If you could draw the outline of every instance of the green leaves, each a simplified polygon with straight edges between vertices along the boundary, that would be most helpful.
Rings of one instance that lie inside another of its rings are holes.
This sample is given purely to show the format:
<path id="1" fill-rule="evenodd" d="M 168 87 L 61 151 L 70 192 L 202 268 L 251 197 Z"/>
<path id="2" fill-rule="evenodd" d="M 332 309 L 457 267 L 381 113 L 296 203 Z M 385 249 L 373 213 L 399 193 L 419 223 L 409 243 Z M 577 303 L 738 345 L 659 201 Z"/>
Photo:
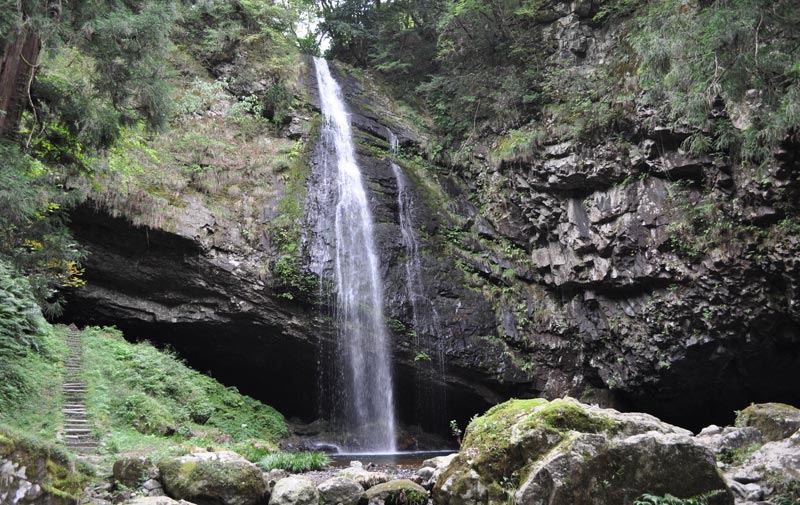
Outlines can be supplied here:
<path id="1" fill-rule="evenodd" d="M 800 22 L 800 12 L 793 1 L 742 0 L 734 2 L 717 1 L 705 6 L 693 6 L 677 0 L 651 3 L 636 20 L 637 28 L 630 33 L 628 39 L 640 58 L 639 82 L 645 93 L 645 100 L 675 124 L 684 124 L 703 132 L 709 131 L 713 103 L 722 98 L 728 114 L 739 124 L 741 134 L 729 129 L 716 142 L 719 147 L 727 148 L 742 145 L 741 158 L 759 163 L 768 157 L 777 145 L 800 126 L 800 95 L 798 91 L 798 44 L 800 37 L 795 28 Z M 698 136 L 689 147 L 696 152 L 712 146 L 698 143 Z M 734 134 L 739 137 L 738 142 L 733 141 Z"/>
<path id="2" fill-rule="evenodd" d="M 18 146 L 0 142 L 0 196 L 0 260 L 7 259 L 27 275 L 33 295 L 48 315 L 58 315 L 61 310 L 61 300 L 53 295 L 61 287 L 78 285 L 81 273 L 80 263 L 85 255 L 72 238 L 64 225 L 63 207 L 68 207 L 77 196 L 74 192 L 64 191 L 51 183 L 58 173 L 40 162 L 22 153 Z M 39 148 L 48 148 L 49 144 Z"/>

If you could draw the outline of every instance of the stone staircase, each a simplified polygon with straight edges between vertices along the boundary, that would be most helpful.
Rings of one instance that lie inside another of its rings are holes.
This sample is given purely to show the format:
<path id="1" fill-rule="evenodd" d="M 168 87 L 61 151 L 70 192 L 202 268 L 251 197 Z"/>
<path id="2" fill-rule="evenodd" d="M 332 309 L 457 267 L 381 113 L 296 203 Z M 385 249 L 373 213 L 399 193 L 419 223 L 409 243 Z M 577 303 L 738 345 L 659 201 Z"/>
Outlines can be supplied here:
<path id="1" fill-rule="evenodd" d="M 93 425 L 89 419 L 85 405 L 86 386 L 82 381 L 82 366 L 81 361 L 82 355 L 81 334 L 77 328 L 71 327 L 67 339 L 69 353 L 65 366 L 63 389 L 65 403 L 63 411 L 64 417 L 64 427 L 61 433 L 61 437 L 67 447 L 75 452 L 84 454 L 96 452 L 98 444 L 93 435 Z"/>

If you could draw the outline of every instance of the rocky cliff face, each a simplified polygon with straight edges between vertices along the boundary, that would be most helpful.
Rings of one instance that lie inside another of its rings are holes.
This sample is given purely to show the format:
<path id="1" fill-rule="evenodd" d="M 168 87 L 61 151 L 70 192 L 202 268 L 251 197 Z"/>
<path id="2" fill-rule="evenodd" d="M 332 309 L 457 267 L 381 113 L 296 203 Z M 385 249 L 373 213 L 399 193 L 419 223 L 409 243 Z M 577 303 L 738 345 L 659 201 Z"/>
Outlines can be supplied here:
<path id="1" fill-rule="evenodd" d="M 695 156 L 681 148 L 691 131 L 663 127 L 653 111 L 640 105 L 610 137 L 599 141 L 577 140 L 551 124 L 540 145 L 519 156 L 491 156 L 501 139 L 485 138 L 475 147 L 473 160 L 464 167 L 463 177 L 490 227 L 477 224 L 465 231 L 462 248 L 483 235 L 485 247 L 473 252 L 469 265 L 498 286 L 510 285 L 513 296 L 495 301 L 499 334 L 507 345 L 532 359 L 530 391 L 552 397 L 567 394 L 592 396 L 592 391 L 622 406 L 646 410 L 678 424 L 693 427 L 732 415 L 732 411 L 754 401 L 780 398 L 793 403 L 799 399 L 791 377 L 800 362 L 800 331 L 796 298 L 798 286 L 797 243 L 798 146 L 787 139 L 770 160 L 756 170 L 719 153 Z M 592 9 L 564 6 L 560 18 L 544 29 L 559 43 L 551 62 L 578 74 L 590 73 L 623 45 L 618 28 L 600 28 L 591 21 Z M 716 102 L 713 121 L 729 117 L 735 125 L 747 120 L 745 110 Z M 498 245 L 513 254 L 497 255 Z M 508 275 L 489 275 L 491 269 Z"/>
<path id="2" fill-rule="evenodd" d="M 676 424 L 692 427 L 728 420 L 734 410 L 754 401 L 800 402 L 793 375 L 800 365 L 800 319 L 796 299 L 798 285 L 797 146 L 789 143 L 757 172 L 722 156 L 693 156 L 680 149 L 689 132 L 659 127 L 651 111 L 640 107 L 611 139 L 584 142 L 559 134 L 555 124 L 540 145 L 523 156 L 493 157 L 490 153 L 500 140 L 490 135 L 476 141 L 471 159 L 458 167 L 435 166 L 424 154 L 426 134 L 403 117 L 369 80 L 340 69 L 338 75 L 352 110 L 359 157 L 375 219 L 385 286 L 387 322 L 393 333 L 399 407 L 403 421 L 442 431 L 452 417 L 463 420 L 508 396 L 565 395 L 648 411 Z M 246 240 L 234 231 L 239 228 L 205 199 L 184 195 L 176 218 L 160 229 L 135 228 L 124 221 L 82 208 L 73 217 L 73 231 L 92 253 L 86 266 L 88 286 L 73 295 L 67 318 L 84 323 L 117 324 L 130 335 L 174 346 L 191 364 L 291 414 L 311 419 L 331 408 L 325 402 L 326 363 L 331 357 L 330 303 L 323 279 L 289 289 L 273 268 L 281 256 L 278 200 L 287 193 L 287 179 L 276 173 L 273 190 L 257 202 L 263 234 L 256 240 Z M 579 72 L 588 72 L 618 46 L 619 34 L 591 23 L 591 9 L 565 9 L 546 28 L 560 45 L 553 58 Z M 419 233 L 425 290 L 437 319 L 415 333 L 404 265 L 407 258 L 399 226 L 397 186 L 389 160 L 396 159 L 412 183 L 416 208 L 412 223 Z M 309 256 L 313 240 L 329 241 L 323 224 L 332 207 L 320 198 L 320 153 L 310 148 L 304 211 L 294 219 L 300 228 L 297 275 L 306 276 L 312 263 L 326 260 Z M 285 134 L 313 146 L 314 136 L 297 124 L 312 122 L 313 105 L 295 117 Z M 389 155 L 389 128 L 400 138 L 400 155 Z M 314 97 L 314 79 L 305 80 Z"/>
<path id="3" fill-rule="evenodd" d="M 325 224 L 334 206 L 320 199 L 319 167 L 324 163 L 312 132 L 316 106 L 311 106 L 297 115 L 283 134 L 306 146 L 297 175 L 280 166 L 255 199 L 258 235 L 254 237 L 208 191 L 194 192 L 189 186 L 157 226 L 134 227 L 128 220 L 109 216 L 105 208 L 82 207 L 73 213 L 71 229 L 90 254 L 85 266 L 87 286 L 71 294 L 66 319 L 82 324 L 115 324 L 130 337 L 172 347 L 193 366 L 280 409 L 284 414 L 309 419 L 329 415 L 335 343 L 331 325 L 330 264 L 322 264 L 322 279 L 311 274 L 311 244 L 313 240 L 331 241 Z M 480 293 L 464 287 L 452 258 L 442 252 L 439 235 L 451 224 L 448 213 L 424 203 L 443 196 L 423 171 L 407 174 L 423 185 L 413 193 L 419 204 L 413 223 L 423 237 L 425 292 L 443 319 L 437 336 L 415 334 L 405 276 L 406 252 L 400 240 L 396 181 L 389 162 L 388 126 L 409 146 L 420 147 L 420 137 L 396 118 L 352 77 L 339 73 L 353 111 L 360 167 L 363 171 L 374 216 L 385 284 L 387 324 L 393 332 L 398 409 L 403 423 L 423 426 L 430 431 L 446 432 L 449 418 L 465 419 L 525 387 L 526 375 L 517 369 L 494 334 L 496 324 L 491 306 Z M 302 212 L 286 213 L 287 201 L 300 198 Z M 313 79 L 306 79 L 312 97 L 316 95 Z M 303 181 L 301 191 L 294 184 L 300 177 Z"/>

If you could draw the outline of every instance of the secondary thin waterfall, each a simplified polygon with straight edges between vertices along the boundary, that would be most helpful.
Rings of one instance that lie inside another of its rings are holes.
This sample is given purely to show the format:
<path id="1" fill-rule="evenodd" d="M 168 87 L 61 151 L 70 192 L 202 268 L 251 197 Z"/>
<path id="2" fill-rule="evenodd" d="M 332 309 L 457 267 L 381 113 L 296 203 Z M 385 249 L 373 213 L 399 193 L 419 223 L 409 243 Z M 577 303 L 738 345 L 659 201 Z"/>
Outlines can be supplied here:
<path id="1" fill-rule="evenodd" d="M 447 422 L 445 409 L 446 399 L 444 384 L 444 355 L 441 343 L 441 327 L 439 315 L 433 303 L 426 295 L 418 236 L 413 222 L 415 209 L 413 196 L 408 179 L 399 165 L 393 159 L 390 164 L 396 180 L 397 188 L 398 217 L 403 245 L 406 251 L 405 267 L 407 295 L 411 304 L 417 356 L 415 360 L 419 365 L 417 376 L 417 405 L 420 423 L 432 431 L 440 430 Z M 388 128 L 388 136 L 390 144 L 390 153 L 395 157 L 398 152 L 398 137 Z"/>
<path id="2" fill-rule="evenodd" d="M 322 138 L 328 150 L 336 158 L 330 174 L 338 194 L 334 216 L 335 251 L 333 256 L 336 293 L 337 355 L 341 361 L 343 412 L 347 431 L 358 440 L 356 449 L 371 451 L 396 451 L 393 389 L 389 341 L 383 313 L 383 291 L 378 259 L 374 243 L 373 223 L 359 167 L 356 161 L 350 121 L 339 85 L 331 75 L 327 62 L 320 58 L 314 58 L 322 112 L 325 120 L 322 129 Z"/>

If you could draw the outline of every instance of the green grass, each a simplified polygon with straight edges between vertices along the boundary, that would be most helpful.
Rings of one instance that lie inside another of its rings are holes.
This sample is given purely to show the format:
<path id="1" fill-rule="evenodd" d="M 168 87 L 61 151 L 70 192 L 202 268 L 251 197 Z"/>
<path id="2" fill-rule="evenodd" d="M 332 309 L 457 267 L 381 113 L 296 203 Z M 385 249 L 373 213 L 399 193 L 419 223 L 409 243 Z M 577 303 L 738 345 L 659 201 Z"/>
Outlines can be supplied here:
<path id="1" fill-rule="evenodd" d="M 326 467 L 330 462 L 330 458 L 327 454 L 319 452 L 298 452 L 294 453 L 288 452 L 278 452 L 265 455 L 257 464 L 265 471 L 276 469 L 284 469 L 296 473 L 320 469 Z"/>
<path id="2" fill-rule="evenodd" d="M 274 409 L 240 393 L 234 388 L 227 388 L 209 377 L 189 368 L 171 353 L 160 351 L 148 343 L 131 344 L 124 340 L 121 333 L 114 328 L 87 328 L 83 333 L 85 378 L 87 382 L 87 408 L 99 431 L 110 435 L 106 445 L 109 453 L 134 451 L 153 452 L 162 454 L 186 452 L 180 446 L 214 446 L 231 448 L 253 459 L 276 447 L 270 442 L 288 433 L 283 416 Z"/>
<path id="3" fill-rule="evenodd" d="M 0 260 L 0 422 L 23 429 L 29 433 L 52 439 L 61 423 L 61 409 L 64 401 L 60 392 L 62 368 L 68 351 L 63 336 L 64 328 L 53 326 L 46 322 L 34 300 L 29 283 Z"/>

